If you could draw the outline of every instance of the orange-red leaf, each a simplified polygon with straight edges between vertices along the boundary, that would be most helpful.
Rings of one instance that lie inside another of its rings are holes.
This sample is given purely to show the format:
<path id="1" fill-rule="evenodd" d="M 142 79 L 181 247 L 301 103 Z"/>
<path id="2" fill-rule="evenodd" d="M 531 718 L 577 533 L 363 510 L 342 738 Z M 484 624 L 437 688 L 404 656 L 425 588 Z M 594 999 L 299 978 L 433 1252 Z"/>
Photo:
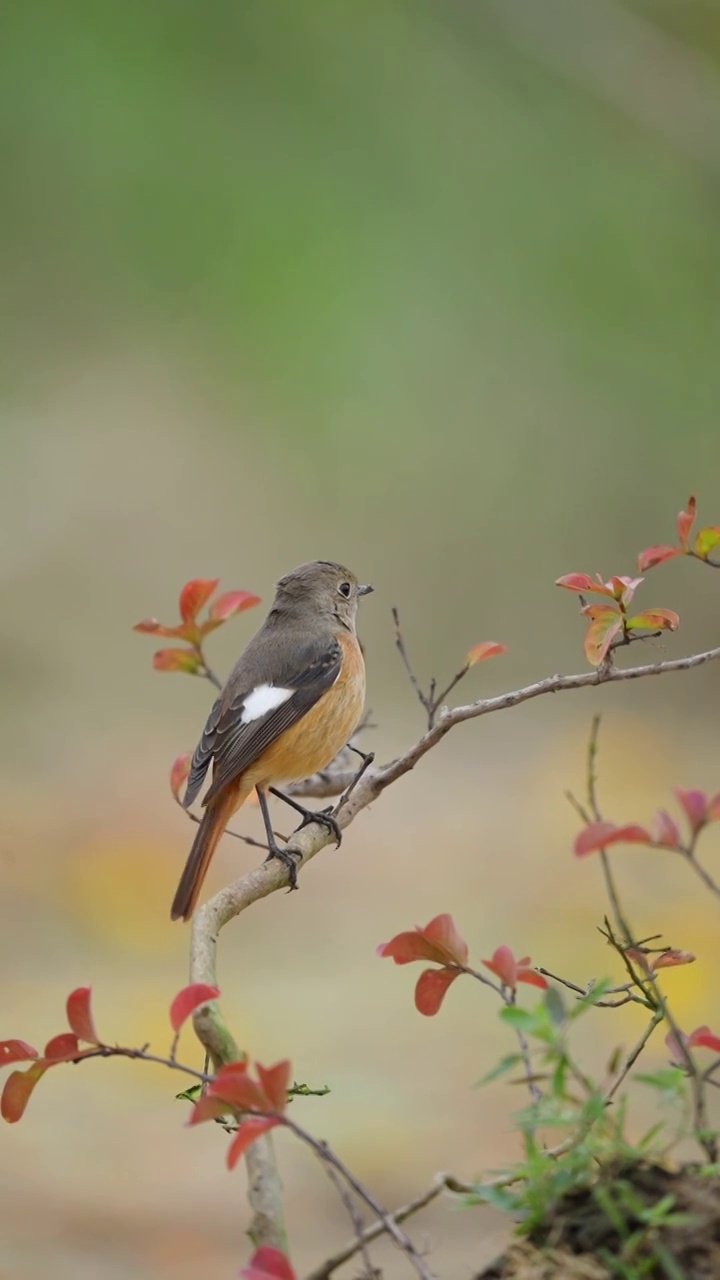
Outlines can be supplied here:
<path id="1" fill-rule="evenodd" d="M 680 546 L 686 550 L 689 534 L 695 519 L 696 509 L 696 502 L 695 497 L 691 495 L 688 500 L 687 509 L 680 512 L 677 517 L 677 528 Z"/>
<path id="2" fill-rule="evenodd" d="M 652 959 L 651 969 L 654 971 L 661 968 L 672 967 L 689 964 L 695 962 L 696 958 L 694 954 L 687 951 L 674 949 L 668 949 L 670 950 L 660 953 Z"/>
<path id="3" fill-rule="evenodd" d="M 77 1036 L 71 1032 L 64 1032 L 53 1037 L 45 1046 L 43 1057 L 48 1063 L 55 1063 L 73 1061 L 80 1055 L 80 1050 Z"/>
<path id="4" fill-rule="evenodd" d="M 692 1047 L 705 1047 L 710 1049 L 717 1053 L 720 1053 L 720 1036 L 711 1032 L 708 1027 L 699 1028 L 692 1033 L 688 1039 L 688 1044 Z"/>
<path id="5" fill-rule="evenodd" d="M 704 791 L 697 789 L 686 789 L 676 786 L 675 794 L 687 817 L 693 833 L 697 833 L 706 822 L 708 818 L 708 797 Z"/>
<path id="6" fill-rule="evenodd" d="M 226 1157 L 227 1167 L 232 1170 L 245 1150 L 262 1134 L 277 1126 L 279 1122 L 275 1117 L 255 1117 L 251 1116 L 242 1121 L 228 1149 Z"/>
<path id="7" fill-rule="evenodd" d="M 667 545 L 659 545 L 646 548 L 638 554 L 637 561 L 638 571 L 642 573 L 659 564 L 665 561 L 683 554 L 683 549 Z"/>
<path id="8" fill-rule="evenodd" d="M 261 602 L 260 597 L 248 591 L 237 590 L 223 593 L 214 601 L 209 610 L 209 616 L 212 621 L 223 622 L 236 614 L 256 606 Z"/>
<path id="9" fill-rule="evenodd" d="M 609 822 L 601 821 L 587 824 L 576 838 L 574 845 L 574 855 L 580 857 L 617 843 L 632 843 L 653 844 L 652 838 L 649 831 L 638 824 L 631 823 L 619 827 Z"/>
<path id="10" fill-rule="evenodd" d="M 529 957 L 524 961 L 518 961 L 518 966 L 517 981 L 543 989 L 547 989 L 548 984 L 545 978 L 538 972 L 529 965 Z"/>
<path id="11" fill-rule="evenodd" d="M 415 1004 L 417 1011 L 426 1016 L 433 1016 L 439 1011 L 448 988 L 461 973 L 458 969 L 443 968 L 424 970 L 420 976 L 415 987 Z"/>
<path id="12" fill-rule="evenodd" d="M 181 617 L 185 623 L 195 620 L 197 614 L 218 586 L 219 578 L 210 580 L 200 579 L 189 580 L 182 588 L 179 599 L 179 609 Z"/>
<path id="13" fill-rule="evenodd" d="M 477 644 L 472 647 L 465 656 L 464 665 L 469 668 L 482 660 L 507 652 L 507 646 L 501 643 L 486 641 Z"/>
<path id="14" fill-rule="evenodd" d="M 489 969 L 499 978 L 502 984 L 514 989 L 517 981 L 517 964 L 511 948 L 506 945 L 502 945 L 496 948 L 491 958 L 482 961 L 483 965 Z"/>
<path id="15" fill-rule="evenodd" d="M 584 639 L 584 650 L 587 660 L 594 666 L 599 666 L 604 660 L 611 644 L 622 628 L 622 617 L 615 606 L 587 605 L 580 612 L 591 619 L 589 626 Z"/>
<path id="16" fill-rule="evenodd" d="M 74 990 L 68 997 L 66 1007 L 68 1022 L 71 1029 L 79 1039 L 95 1045 L 100 1043 L 94 1025 L 91 1009 L 91 987 L 84 987 Z"/>
<path id="17" fill-rule="evenodd" d="M 156 652 L 153 657 L 153 668 L 158 671 L 167 672 L 182 672 L 196 675 L 201 666 L 201 659 L 196 650 L 189 648 L 166 648 Z"/>
<path id="18" fill-rule="evenodd" d="M 650 830 L 653 843 L 673 849 L 678 847 L 680 840 L 680 831 L 673 818 L 664 810 L 658 810 L 651 823 Z"/>
<path id="19" fill-rule="evenodd" d="M 266 1068 L 259 1063 L 255 1064 L 259 1083 L 269 1103 L 269 1109 L 280 1114 L 284 1111 L 287 1101 L 287 1090 L 290 1082 L 291 1064 L 289 1060 L 283 1060 L 271 1067 Z"/>
<path id="20" fill-rule="evenodd" d="M 165 626 L 155 619 L 146 619 L 134 625 L 133 629 L 141 633 L 157 635 L 166 638 L 174 638 L 192 641 L 196 639 L 197 631 L 193 623 L 184 623 L 171 627 Z"/>
<path id="21" fill-rule="evenodd" d="M 186 753 L 177 757 L 173 763 L 170 773 L 170 785 L 171 791 L 176 800 L 180 800 L 180 792 L 184 785 L 189 773 L 192 757 L 191 753 Z"/>
<path id="22" fill-rule="evenodd" d="M 695 539 L 693 549 L 696 555 L 702 559 L 706 559 L 710 553 L 720 544 L 720 527 L 706 527 L 698 531 Z"/>
<path id="23" fill-rule="evenodd" d="M 193 1126 L 211 1120 L 215 1120 L 225 1115 L 232 1110 L 232 1106 L 223 1099 L 211 1095 L 206 1092 L 201 1095 L 193 1106 L 188 1125 Z"/>
<path id="24" fill-rule="evenodd" d="M 220 995 L 219 989 L 215 986 L 204 983 L 193 983 L 178 991 L 171 1004 L 169 1014 L 171 1025 L 174 1032 L 178 1032 L 185 1020 L 193 1013 L 195 1009 Z"/>
<path id="25" fill-rule="evenodd" d="M 15 1123 L 22 1117 L 30 1097 L 37 1083 L 48 1068 L 47 1064 L 43 1062 L 36 1062 L 25 1071 L 15 1071 L 10 1074 L 5 1083 L 0 1101 L 0 1114 L 9 1123 Z"/>
<path id="26" fill-rule="evenodd" d="M 254 1254 L 248 1266 L 239 1272 L 239 1280 L 295 1280 L 295 1274 L 286 1256 L 279 1250 L 271 1246 L 261 1246 Z"/>
<path id="27" fill-rule="evenodd" d="M 400 933 L 388 942 L 377 948 L 377 955 L 393 958 L 396 964 L 404 964 L 419 960 L 429 960 L 442 965 L 451 964 L 466 965 L 468 954 L 467 945 L 458 932 L 451 916 L 447 912 L 435 917 L 423 928 L 417 927 L 413 930 Z"/>
<path id="28" fill-rule="evenodd" d="M 24 1041 L 16 1039 L 0 1041 L 0 1066 L 22 1061 L 30 1061 L 38 1058 L 38 1051 Z"/>
<path id="29" fill-rule="evenodd" d="M 599 577 L 595 580 L 586 574 L 572 573 L 559 577 L 554 584 L 576 592 L 593 592 L 609 596 L 613 595 L 612 589 L 601 581 Z"/>
<path id="30" fill-rule="evenodd" d="M 671 610 L 662 608 L 650 608 L 628 619 L 627 626 L 629 630 L 676 630 L 680 620 L 678 614 Z"/>

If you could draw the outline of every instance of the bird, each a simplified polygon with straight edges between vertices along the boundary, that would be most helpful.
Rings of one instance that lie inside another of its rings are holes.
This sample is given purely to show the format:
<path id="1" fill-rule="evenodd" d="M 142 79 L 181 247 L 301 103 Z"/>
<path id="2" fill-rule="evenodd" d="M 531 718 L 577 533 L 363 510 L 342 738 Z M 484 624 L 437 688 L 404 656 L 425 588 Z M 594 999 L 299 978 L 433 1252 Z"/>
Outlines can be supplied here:
<path id="1" fill-rule="evenodd" d="M 277 582 L 273 604 L 262 626 L 247 645 L 213 705 L 191 762 L 182 804 L 188 809 L 200 792 L 212 761 L 212 781 L 203 800 L 204 811 L 172 904 L 171 919 L 188 920 L 193 914 L 213 854 L 232 814 L 256 791 L 267 835 L 269 858 L 278 858 L 287 868 L 290 889 L 296 888 L 296 860 L 274 839 L 266 792 L 279 796 L 304 816 L 302 825 L 317 820 L 331 829 L 339 845 L 341 834 L 336 820 L 327 813 L 307 810 L 283 794 L 274 784 L 302 779 L 326 767 L 350 738 L 361 717 L 365 695 L 365 662 L 356 631 L 358 601 L 375 588 L 361 583 L 351 571 L 335 561 L 317 561 L 300 564 Z"/>

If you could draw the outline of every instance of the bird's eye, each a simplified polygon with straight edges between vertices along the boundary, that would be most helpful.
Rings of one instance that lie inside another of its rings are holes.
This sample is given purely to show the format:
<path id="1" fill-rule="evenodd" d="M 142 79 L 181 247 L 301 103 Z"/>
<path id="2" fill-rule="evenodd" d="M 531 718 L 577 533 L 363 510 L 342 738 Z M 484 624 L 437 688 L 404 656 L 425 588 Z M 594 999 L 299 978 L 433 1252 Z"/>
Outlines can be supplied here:
<path id="1" fill-rule="evenodd" d="M 347 599 L 351 593 L 351 584 L 348 582 L 343 582 L 338 585 L 338 590 L 341 595 Z"/>

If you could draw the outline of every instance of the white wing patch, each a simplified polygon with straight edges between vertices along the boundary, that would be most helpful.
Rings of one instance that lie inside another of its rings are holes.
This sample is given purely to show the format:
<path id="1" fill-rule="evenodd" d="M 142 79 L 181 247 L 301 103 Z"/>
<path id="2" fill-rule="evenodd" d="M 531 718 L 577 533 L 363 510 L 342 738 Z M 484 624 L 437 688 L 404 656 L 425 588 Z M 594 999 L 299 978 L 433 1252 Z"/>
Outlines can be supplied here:
<path id="1" fill-rule="evenodd" d="M 247 724 L 262 717 L 288 700 L 292 695 L 294 691 L 290 689 L 273 686 L 269 684 L 262 684 L 253 689 L 245 699 L 241 719 L 242 723 Z"/>

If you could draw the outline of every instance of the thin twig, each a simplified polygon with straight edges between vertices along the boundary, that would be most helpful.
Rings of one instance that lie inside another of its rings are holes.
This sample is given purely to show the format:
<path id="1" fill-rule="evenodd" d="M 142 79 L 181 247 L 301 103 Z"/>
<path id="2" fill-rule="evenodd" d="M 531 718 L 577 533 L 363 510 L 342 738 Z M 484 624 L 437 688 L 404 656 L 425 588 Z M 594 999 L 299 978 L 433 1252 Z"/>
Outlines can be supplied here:
<path id="1" fill-rule="evenodd" d="M 716 896 L 720 897 L 720 886 L 696 859 L 694 854 L 694 850 L 689 849 L 681 851 L 681 856 L 684 856 L 686 862 L 699 877 L 708 889 Z"/>
<path id="2" fill-rule="evenodd" d="M 428 717 L 428 729 L 432 729 L 433 719 L 433 703 L 432 698 L 434 691 L 434 681 L 431 687 L 430 696 L 426 695 L 422 689 L 409 660 L 401 629 L 398 608 L 392 607 L 392 614 L 394 625 L 395 643 L 413 688 Z"/>
<path id="3" fill-rule="evenodd" d="M 382 1222 L 386 1231 L 405 1254 L 421 1280 L 434 1280 L 433 1275 L 407 1235 L 400 1227 L 395 1219 L 349 1170 L 335 1153 L 323 1142 L 315 1138 L 307 1131 L 284 1114 L 276 1117 L 284 1127 L 288 1128 L 302 1141 L 311 1148 L 322 1162 L 332 1167 L 368 1206 Z"/>
<path id="4" fill-rule="evenodd" d="M 472 1186 L 460 1183 L 449 1174 L 439 1174 L 432 1187 L 410 1202 L 388 1215 L 397 1225 L 424 1208 L 440 1195 L 445 1189 L 457 1194 L 471 1194 Z M 328 1280 L 334 1271 L 355 1255 L 359 1250 L 358 1240 L 354 1238 L 306 1276 L 304 1280 Z M 384 1221 L 379 1220 L 364 1229 L 362 1234 L 363 1244 L 369 1244 L 387 1231 Z"/>
<path id="5" fill-rule="evenodd" d="M 353 1197 L 334 1168 L 326 1160 L 324 1164 L 325 1172 L 333 1185 L 350 1218 L 355 1235 L 356 1249 L 362 1256 L 364 1270 L 362 1274 L 361 1280 L 375 1280 L 380 1274 L 374 1267 L 368 1251 L 364 1225 L 356 1207 Z"/>
<path id="6" fill-rule="evenodd" d="M 659 1007 L 654 1011 L 651 1019 L 637 1043 L 626 1056 L 621 1070 L 613 1084 L 605 1096 L 606 1105 L 610 1103 L 624 1080 L 642 1052 L 655 1029 L 664 1019 L 663 1009 Z"/>

